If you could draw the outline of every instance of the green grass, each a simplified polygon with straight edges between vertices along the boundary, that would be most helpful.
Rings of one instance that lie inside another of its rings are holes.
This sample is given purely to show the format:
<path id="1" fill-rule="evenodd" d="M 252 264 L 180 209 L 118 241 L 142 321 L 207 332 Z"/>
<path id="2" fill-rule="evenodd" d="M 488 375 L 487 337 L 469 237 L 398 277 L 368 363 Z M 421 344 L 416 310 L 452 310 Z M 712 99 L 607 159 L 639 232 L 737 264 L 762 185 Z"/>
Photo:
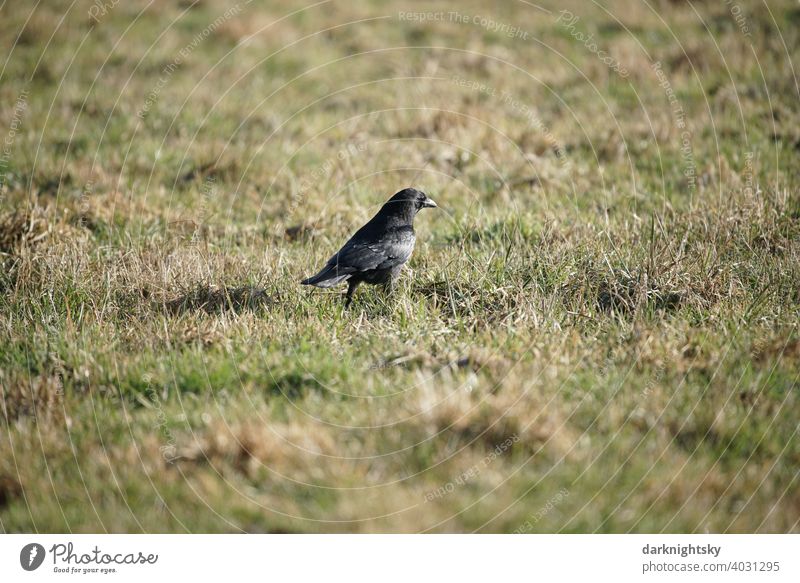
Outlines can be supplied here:
<path id="1" fill-rule="evenodd" d="M 745 37 L 723 3 L 693 3 L 700 16 L 682 5 L 611 2 L 606 10 L 571 2 L 583 30 L 630 72 L 623 80 L 556 21 L 563 3 L 544 5 L 551 13 L 513 2 L 495 14 L 472 2 L 438 8 L 332 2 L 272 24 L 298 7 L 286 2 L 248 4 L 209 33 L 158 86 L 166 67 L 230 6 L 213 0 L 170 7 L 121 2 L 92 25 L 88 3 L 5 4 L 1 9 L 0 141 L 15 131 L 2 165 L 0 309 L 0 528 L 6 532 L 419 532 L 786 532 L 800 529 L 798 406 L 800 283 L 800 107 L 793 73 L 800 46 L 793 3 L 740 3 L 752 34 Z M 413 182 L 441 205 L 417 219 L 418 247 L 394 295 L 363 287 L 347 312 L 339 295 L 298 285 L 395 191 Z M 397 12 L 420 9 L 482 14 L 529 32 L 529 39 L 511 39 L 467 22 L 401 22 Z M 681 151 L 682 128 L 651 63 L 660 61 L 690 131 L 691 159 Z M 500 96 L 504 92 L 534 112 L 537 123 Z M 483 84 L 495 94 L 457 84 L 453 76 Z M 158 92 L 143 120 L 137 114 L 155 87 Z"/>

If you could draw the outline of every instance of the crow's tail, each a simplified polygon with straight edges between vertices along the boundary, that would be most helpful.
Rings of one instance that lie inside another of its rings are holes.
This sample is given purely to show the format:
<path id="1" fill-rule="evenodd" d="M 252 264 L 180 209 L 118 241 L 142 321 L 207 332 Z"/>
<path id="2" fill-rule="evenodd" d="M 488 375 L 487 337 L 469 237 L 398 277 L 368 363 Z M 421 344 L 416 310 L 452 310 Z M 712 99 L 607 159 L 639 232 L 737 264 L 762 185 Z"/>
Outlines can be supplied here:
<path id="1" fill-rule="evenodd" d="M 305 279 L 300 282 L 303 285 L 311 285 L 322 288 L 327 288 L 332 287 L 348 279 L 352 275 L 349 273 L 341 273 L 337 265 L 330 266 L 327 266 L 317 274 L 311 277 Z"/>

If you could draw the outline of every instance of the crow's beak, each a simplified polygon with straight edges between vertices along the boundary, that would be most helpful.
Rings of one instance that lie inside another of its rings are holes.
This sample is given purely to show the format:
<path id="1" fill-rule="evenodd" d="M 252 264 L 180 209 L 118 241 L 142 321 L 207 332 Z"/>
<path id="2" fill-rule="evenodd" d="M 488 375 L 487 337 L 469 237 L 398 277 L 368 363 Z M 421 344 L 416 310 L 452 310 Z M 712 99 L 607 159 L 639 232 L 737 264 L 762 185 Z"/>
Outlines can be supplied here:
<path id="1" fill-rule="evenodd" d="M 433 200 L 428 197 L 426 197 L 426 198 L 423 202 L 423 208 L 435 208 L 438 206 Z"/>

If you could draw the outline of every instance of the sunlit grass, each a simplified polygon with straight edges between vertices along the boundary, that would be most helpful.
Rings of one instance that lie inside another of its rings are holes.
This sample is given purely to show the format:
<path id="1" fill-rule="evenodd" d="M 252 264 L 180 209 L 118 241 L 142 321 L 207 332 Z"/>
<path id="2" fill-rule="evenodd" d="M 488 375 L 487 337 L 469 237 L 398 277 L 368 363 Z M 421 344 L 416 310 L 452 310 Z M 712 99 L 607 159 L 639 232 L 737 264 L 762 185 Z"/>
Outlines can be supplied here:
<path id="1" fill-rule="evenodd" d="M 771 7 L 789 54 L 763 6 L 743 2 L 753 34 L 743 38 L 725 3 L 696 5 L 714 36 L 686 8 L 612 2 L 608 13 L 577 3 L 569 7 L 631 73 L 622 79 L 555 22 L 561 5 L 550 14 L 512 3 L 493 16 L 529 32 L 531 40 L 508 39 L 470 24 L 399 22 L 400 5 L 332 3 L 273 23 L 298 7 L 286 3 L 251 5 L 219 26 L 168 75 L 143 119 L 137 115 L 171 61 L 228 6 L 208 0 L 144 10 L 146 2 L 120 3 L 93 24 L 85 1 L 59 23 L 68 3 L 27 6 L 0 9 L 0 53 L 11 56 L 0 80 L 0 140 L 9 134 L 19 96 L 26 96 L 3 172 L 0 226 L 0 403 L 0 524 L 4 531 L 292 532 L 381 531 L 797 531 L 800 516 L 798 435 L 800 187 L 800 109 L 788 59 L 797 62 L 797 8 L 787 1 Z M 413 182 L 441 205 L 417 219 L 418 248 L 393 296 L 364 285 L 347 311 L 337 291 L 309 290 L 298 285 L 393 193 Z M 674 109 L 651 66 L 661 61 L 691 134 L 688 159 Z M 459 3 L 461 14 L 486 13 L 486 6 Z M 453 81 L 454 76 L 483 83 L 481 91 Z"/>

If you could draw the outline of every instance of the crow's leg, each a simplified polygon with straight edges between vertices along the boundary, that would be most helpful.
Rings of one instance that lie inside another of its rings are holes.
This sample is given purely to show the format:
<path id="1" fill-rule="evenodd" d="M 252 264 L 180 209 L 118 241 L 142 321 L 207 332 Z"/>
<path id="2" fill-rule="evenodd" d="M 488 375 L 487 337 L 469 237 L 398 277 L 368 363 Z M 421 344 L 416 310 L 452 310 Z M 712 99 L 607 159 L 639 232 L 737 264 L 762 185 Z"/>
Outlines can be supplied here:
<path id="1" fill-rule="evenodd" d="M 386 282 L 382 284 L 383 291 L 386 295 L 391 296 L 396 292 L 398 279 L 397 277 L 390 277 Z"/>
<path id="2" fill-rule="evenodd" d="M 352 301 L 352 296 L 360 282 L 352 279 L 348 280 L 348 289 L 346 294 L 345 309 L 349 307 Z"/>

